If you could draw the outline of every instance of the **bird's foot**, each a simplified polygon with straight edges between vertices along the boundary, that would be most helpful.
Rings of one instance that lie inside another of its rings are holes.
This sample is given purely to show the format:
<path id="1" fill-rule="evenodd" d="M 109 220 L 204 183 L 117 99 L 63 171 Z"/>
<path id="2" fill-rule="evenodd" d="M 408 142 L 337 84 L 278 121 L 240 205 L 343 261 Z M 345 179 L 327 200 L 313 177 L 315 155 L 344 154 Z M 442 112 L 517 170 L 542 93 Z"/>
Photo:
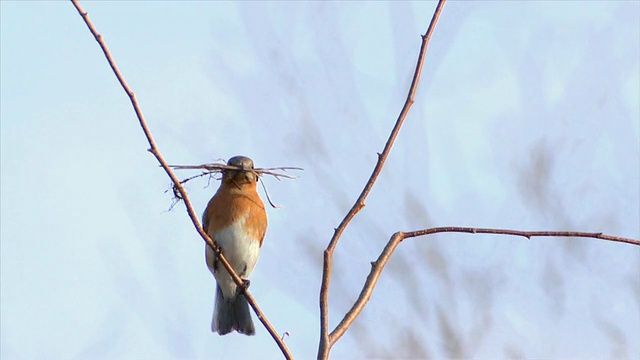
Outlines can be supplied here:
<path id="1" fill-rule="evenodd" d="M 243 291 L 245 291 L 249 288 L 250 284 L 250 280 L 246 279 L 242 279 L 243 282 L 242 287 L 241 285 Z"/>

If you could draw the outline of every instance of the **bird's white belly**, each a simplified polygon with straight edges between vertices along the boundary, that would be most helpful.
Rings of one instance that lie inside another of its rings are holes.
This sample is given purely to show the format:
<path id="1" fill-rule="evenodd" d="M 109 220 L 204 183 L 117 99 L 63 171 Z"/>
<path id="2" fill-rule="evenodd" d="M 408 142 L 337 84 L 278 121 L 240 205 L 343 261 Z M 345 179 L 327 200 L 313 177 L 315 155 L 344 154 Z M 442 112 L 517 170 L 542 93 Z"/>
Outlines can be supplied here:
<path id="1" fill-rule="evenodd" d="M 246 217 L 231 225 L 218 231 L 215 235 L 216 242 L 221 246 L 223 254 L 237 274 L 243 278 L 247 278 L 252 271 L 257 261 L 260 248 L 260 244 L 259 239 L 253 238 L 246 234 L 243 230 Z M 220 262 L 213 273 L 222 291 L 225 298 L 232 298 L 236 296 L 236 285 L 228 272 Z M 212 251 L 208 246 L 206 251 Z"/>

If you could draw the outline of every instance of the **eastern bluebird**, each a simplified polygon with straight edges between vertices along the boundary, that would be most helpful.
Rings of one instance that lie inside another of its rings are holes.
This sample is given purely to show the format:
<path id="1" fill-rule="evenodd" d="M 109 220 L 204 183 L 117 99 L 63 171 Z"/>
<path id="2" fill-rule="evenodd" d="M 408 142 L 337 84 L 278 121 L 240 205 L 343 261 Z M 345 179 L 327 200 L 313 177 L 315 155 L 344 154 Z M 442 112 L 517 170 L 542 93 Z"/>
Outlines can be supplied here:
<path id="1" fill-rule="evenodd" d="M 244 280 L 248 277 L 256 264 L 267 226 L 267 219 L 264 204 L 256 191 L 258 175 L 253 171 L 254 163 L 249 157 L 235 156 L 226 163 L 243 169 L 241 170 L 224 170 L 221 183 L 215 195 L 211 198 L 203 215 L 203 228 L 208 234 L 221 248 L 223 254 L 238 275 Z M 215 305 L 211 327 L 213 332 L 223 335 L 235 330 L 246 335 L 255 335 L 255 329 L 251 316 L 248 302 L 227 271 L 219 262 L 213 250 L 207 244 L 205 253 L 207 266 L 217 281 Z"/>

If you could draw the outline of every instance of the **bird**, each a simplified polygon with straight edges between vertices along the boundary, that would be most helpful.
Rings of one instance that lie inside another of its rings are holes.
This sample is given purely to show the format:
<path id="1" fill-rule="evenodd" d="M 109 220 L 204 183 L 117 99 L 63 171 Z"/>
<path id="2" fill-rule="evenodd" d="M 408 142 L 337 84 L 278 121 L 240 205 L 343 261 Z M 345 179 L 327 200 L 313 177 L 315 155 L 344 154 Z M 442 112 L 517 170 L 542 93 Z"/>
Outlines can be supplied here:
<path id="1" fill-rule="evenodd" d="M 203 214 L 203 228 L 207 233 L 219 246 L 223 254 L 239 277 L 243 279 L 245 288 L 249 285 L 248 277 L 254 269 L 267 229 L 267 218 L 264 204 L 257 192 L 258 175 L 254 170 L 253 160 L 245 156 L 234 156 L 228 160 L 227 165 L 236 166 L 239 170 L 223 169 L 220 186 L 209 202 Z M 249 306 L 242 289 L 238 287 L 222 264 L 217 259 L 215 251 L 206 244 L 205 251 L 206 264 L 216 281 L 216 290 L 214 310 L 211 325 L 211 331 L 223 335 L 236 331 L 241 334 L 254 335 L 255 329 L 250 312 Z"/>

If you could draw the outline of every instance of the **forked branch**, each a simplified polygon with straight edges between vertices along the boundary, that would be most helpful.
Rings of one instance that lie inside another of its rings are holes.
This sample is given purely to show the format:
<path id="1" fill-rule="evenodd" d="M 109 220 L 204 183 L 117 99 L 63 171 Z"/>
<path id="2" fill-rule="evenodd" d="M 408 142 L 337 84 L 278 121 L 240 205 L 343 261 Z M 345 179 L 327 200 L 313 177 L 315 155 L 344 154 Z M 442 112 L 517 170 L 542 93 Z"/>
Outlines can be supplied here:
<path id="1" fill-rule="evenodd" d="M 439 0 L 438 4 L 435 10 L 428 29 L 422 37 L 422 42 L 413 77 L 406 100 L 393 128 L 382 152 L 378 155 L 378 160 L 369 179 L 360 195 L 339 226 L 335 229 L 334 234 L 324 252 L 322 281 L 320 291 L 320 322 L 321 326 L 320 333 L 320 342 L 318 352 L 318 359 L 327 359 L 331 348 L 340 336 L 330 336 L 328 328 L 328 296 L 332 264 L 333 252 L 344 230 L 353 218 L 365 205 L 365 200 L 378 177 L 387 158 L 403 123 L 414 101 L 414 97 L 420 78 L 425 56 L 429 42 L 446 0 Z M 350 325 L 352 320 L 342 324 L 345 331 Z"/>
<path id="2" fill-rule="evenodd" d="M 636 245 L 640 245 L 640 241 L 632 239 L 606 235 L 599 233 L 544 231 L 521 231 L 517 230 L 452 227 L 433 228 L 411 232 L 399 232 L 393 235 L 377 259 L 372 264 L 371 270 L 357 299 L 333 331 L 328 332 L 328 293 L 330 281 L 333 253 L 338 242 L 343 232 L 353 218 L 365 205 L 365 200 L 378 177 L 403 122 L 413 102 L 413 98 L 417 87 L 428 43 L 443 7 L 445 0 L 440 0 L 437 6 L 426 34 L 422 38 L 422 44 L 411 86 L 407 98 L 393 129 L 368 181 L 359 197 L 335 231 L 324 253 L 323 275 L 320 293 L 321 331 L 318 359 L 327 359 L 331 348 L 347 330 L 355 320 L 369 300 L 381 273 L 396 248 L 404 239 L 444 232 L 453 232 L 478 234 L 480 233 L 519 236 L 528 238 L 545 236 L 560 237 L 574 237 L 593 238 Z"/>
<path id="3" fill-rule="evenodd" d="M 397 247 L 405 239 L 440 233 L 448 232 L 478 234 L 488 234 L 518 236 L 530 239 L 533 237 L 569 237 L 592 238 L 616 242 L 620 242 L 640 246 L 640 240 L 612 236 L 599 233 L 556 231 L 526 231 L 502 229 L 473 228 L 465 227 L 440 227 L 408 232 L 398 232 L 393 235 L 377 259 L 371 263 L 371 270 L 359 295 L 351 308 L 345 315 L 337 327 L 333 330 L 329 336 L 331 340 L 335 341 L 341 337 L 349 326 L 362 311 L 369 300 L 381 273 Z"/>

